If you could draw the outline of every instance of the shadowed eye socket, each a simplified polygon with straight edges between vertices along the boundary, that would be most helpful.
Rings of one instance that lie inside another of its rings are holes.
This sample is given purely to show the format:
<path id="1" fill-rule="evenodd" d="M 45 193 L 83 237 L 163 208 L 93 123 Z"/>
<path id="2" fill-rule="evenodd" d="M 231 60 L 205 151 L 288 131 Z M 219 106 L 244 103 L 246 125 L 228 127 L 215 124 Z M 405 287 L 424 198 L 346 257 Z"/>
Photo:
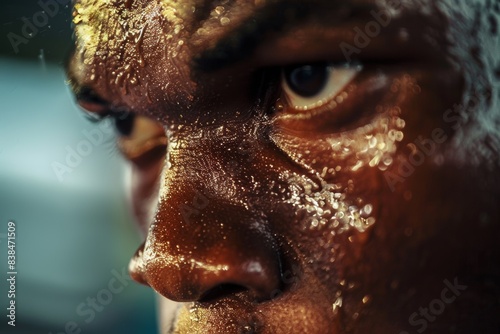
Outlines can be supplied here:
<path id="1" fill-rule="evenodd" d="M 159 161 L 165 156 L 168 144 L 168 141 L 163 126 L 150 118 L 125 111 L 118 111 L 114 108 L 91 89 L 86 87 L 78 87 L 75 89 L 75 96 L 78 104 L 85 113 L 86 117 L 92 121 L 97 122 L 106 118 L 112 118 L 117 136 L 117 145 L 124 156 L 133 163 L 140 167 L 146 167 Z"/>
<path id="2" fill-rule="evenodd" d="M 333 64 L 326 62 L 320 62 L 318 63 L 304 64 L 285 67 L 282 71 L 281 84 L 282 96 L 282 100 L 286 105 L 287 111 L 296 112 L 302 112 L 321 107 L 329 103 L 333 99 L 355 78 L 362 68 L 360 64 Z"/>
<path id="3" fill-rule="evenodd" d="M 81 109 L 84 113 L 87 118 L 92 121 L 97 121 L 101 120 L 109 114 L 109 107 L 107 102 L 103 99 L 93 90 L 85 86 L 79 86 L 72 84 L 75 87 L 72 87 L 77 104 Z"/>
<path id="4" fill-rule="evenodd" d="M 132 113 L 124 112 L 123 113 L 119 113 L 112 115 L 114 121 L 115 127 L 116 132 L 119 136 L 126 137 L 131 135 L 134 129 L 134 125 L 136 120 L 136 115 Z"/>
<path id="5" fill-rule="evenodd" d="M 122 113 L 113 115 L 116 131 L 118 136 L 117 143 L 120 150 L 127 159 L 140 167 L 145 167 L 162 159 L 166 155 L 168 144 L 168 140 L 163 127 L 160 123 L 144 116 L 139 116 L 132 113 Z"/>

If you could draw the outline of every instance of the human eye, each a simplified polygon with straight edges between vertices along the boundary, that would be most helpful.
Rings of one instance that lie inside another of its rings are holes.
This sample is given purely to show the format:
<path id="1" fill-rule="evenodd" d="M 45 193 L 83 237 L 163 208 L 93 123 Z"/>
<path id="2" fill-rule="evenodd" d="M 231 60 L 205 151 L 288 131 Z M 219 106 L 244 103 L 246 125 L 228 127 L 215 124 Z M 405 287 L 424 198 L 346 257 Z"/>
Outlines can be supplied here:
<path id="1" fill-rule="evenodd" d="M 272 107 L 273 115 L 280 129 L 294 132 L 313 131 L 319 135 L 337 133 L 353 130 L 370 122 L 375 115 L 374 109 L 380 97 L 385 95 L 391 70 L 386 70 L 381 66 L 365 65 L 360 62 L 343 62 L 313 61 L 304 63 L 299 63 L 280 67 L 281 74 L 276 80 L 276 101 Z"/>
<path id="2" fill-rule="evenodd" d="M 322 107 L 330 105 L 335 99 L 358 74 L 362 70 L 362 66 L 358 64 L 342 63 L 316 62 L 318 63 L 291 65 L 283 68 L 282 71 L 280 84 L 282 92 L 282 101 L 288 112 L 297 113 L 308 111 L 314 111 Z"/>
<path id="3" fill-rule="evenodd" d="M 139 167 L 144 167 L 163 159 L 167 151 L 168 141 L 164 128 L 160 123 L 146 116 L 140 116 L 133 113 L 125 112 L 112 115 L 115 125 L 117 137 L 117 146 L 125 157 Z"/>
<path id="4" fill-rule="evenodd" d="M 160 123 L 147 116 L 138 115 L 122 108 L 114 106 L 99 96 L 96 92 L 89 88 L 85 87 L 74 88 L 77 103 L 89 120 L 96 122 L 106 119 L 110 119 L 114 125 L 116 137 L 117 146 L 125 158 L 134 164 L 139 167 L 146 167 L 163 159 L 166 153 L 168 144 L 168 140 L 163 127 Z"/>

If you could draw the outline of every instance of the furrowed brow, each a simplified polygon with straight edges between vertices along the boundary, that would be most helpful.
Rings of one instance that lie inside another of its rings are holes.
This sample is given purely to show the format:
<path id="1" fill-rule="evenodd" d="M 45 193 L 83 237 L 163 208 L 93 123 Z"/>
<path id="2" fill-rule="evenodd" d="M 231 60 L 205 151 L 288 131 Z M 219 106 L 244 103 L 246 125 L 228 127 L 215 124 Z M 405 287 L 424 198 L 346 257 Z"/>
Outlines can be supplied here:
<path id="1" fill-rule="evenodd" d="M 312 18 L 321 18 L 314 23 L 332 26 L 333 22 L 340 22 L 349 17 L 356 16 L 358 12 L 365 12 L 376 7 L 372 4 L 355 4 L 351 1 L 341 0 L 337 1 L 329 0 L 325 1 L 317 0 L 285 0 L 270 3 L 256 10 L 251 17 L 216 43 L 215 47 L 204 51 L 194 59 L 196 67 L 202 71 L 214 71 L 241 61 L 250 56 L 254 50 L 258 48 L 263 41 L 265 36 L 270 33 L 283 34 L 290 28 L 305 23 Z"/>

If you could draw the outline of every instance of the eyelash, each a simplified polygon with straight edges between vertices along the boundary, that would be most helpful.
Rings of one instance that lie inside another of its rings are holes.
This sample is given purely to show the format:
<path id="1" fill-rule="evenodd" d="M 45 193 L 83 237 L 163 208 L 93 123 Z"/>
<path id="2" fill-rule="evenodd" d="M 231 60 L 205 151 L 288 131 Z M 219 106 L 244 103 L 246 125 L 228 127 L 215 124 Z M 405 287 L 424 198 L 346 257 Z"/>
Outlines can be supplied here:
<path id="1" fill-rule="evenodd" d="M 280 84 L 281 72 L 281 67 L 266 67 L 268 68 L 263 68 L 257 71 L 253 79 L 254 84 L 251 86 L 256 88 L 252 95 L 253 96 L 253 100 L 258 101 L 257 106 L 257 110 L 263 110 L 267 116 L 273 116 L 278 111 L 274 109 L 277 100 L 281 94 Z"/>
<path id="2" fill-rule="evenodd" d="M 312 117 L 327 113 L 333 109 L 339 107 L 347 97 L 345 92 L 353 91 L 352 84 L 349 84 L 338 94 L 332 97 L 324 104 L 306 111 L 295 110 L 292 106 L 290 106 L 284 97 L 284 91 L 281 86 L 282 74 L 285 66 L 276 66 L 278 67 L 266 68 L 259 75 L 261 79 L 260 91 L 266 92 L 260 95 L 265 97 L 262 97 L 264 109 L 268 115 L 277 119 L 282 118 L 293 118 L 297 120 L 306 120 Z M 350 115 L 338 115 L 341 125 L 354 121 L 358 113 L 353 113 Z M 359 66 L 361 62 L 354 62 L 352 66 Z M 359 74 L 361 75 L 367 68 L 363 67 Z M 342 96 L 342 100 L 337 99 L 338 95 Z M 336 63 L 328 63 L 334 65 Z"/>
<path id="3" fill-rule="evenodd" d="M 278 95 L 272 109 L 274 111 L 272 117 L 277 129 L 294 134 L 305 132 L 319 135 L 352 131 L 369 123 L 378 115 L 375 111 L 375 104 L 384 99 L 389 88 L 386 80 L 392 78 L 396 73 L 400 73 L 410 65 L 398 63 L 382 64 L 376 61 L 369 63 L 363 63 L 363 68 L 355 78 L 338 94 L 328 102 L 323 105 L 305 112 L 297 112 Z M 361 103 L 367 99 L 374 102 L 371 104 Z M 278 86 L 278 94 L 283 94 Z M 338 95 L 342 97 L 337 99 Z"/>

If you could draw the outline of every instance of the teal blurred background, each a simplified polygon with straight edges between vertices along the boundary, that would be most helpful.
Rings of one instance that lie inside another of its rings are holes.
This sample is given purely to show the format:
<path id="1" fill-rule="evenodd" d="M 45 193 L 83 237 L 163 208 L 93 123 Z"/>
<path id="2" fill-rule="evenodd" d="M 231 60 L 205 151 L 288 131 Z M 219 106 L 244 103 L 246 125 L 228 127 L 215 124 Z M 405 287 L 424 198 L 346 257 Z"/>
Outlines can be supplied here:
<path id="1" fill-rule="evenodd" d="M 0 333 L 79 333 L 100 333 L 156 333 L 156 316 L 152 291 L 122 277 L 130 258 L 141 241 L 134 227 L 125 196 L 125 181 L 126 166 L 115 147 L 111 123 L 93 124 L 86 120 L 74 104 L 65 81 L 63 63 L 71 48 L 71 7 L 63 4 L 68 1 L 43 0 L 37 1 L 3 0 L 0 15 L 0 276 Z M 17 226 L 16 250 L 17 254 L 16 328 L 7 325 L 7 224 L 11 219 Z M 66 161 L 69 150 L 85 152 L 86 156 L 65 171 L 56 168 L 64 165 L 69 167 Z M 26 20 L 38 23 L 39 27 L 25 38 L 23 31 Z M 58 3 L 58 8 L 51 13 L 44 12 L 41 3 Z M 87 137 L 93 133 L 94 143 Z"/>

